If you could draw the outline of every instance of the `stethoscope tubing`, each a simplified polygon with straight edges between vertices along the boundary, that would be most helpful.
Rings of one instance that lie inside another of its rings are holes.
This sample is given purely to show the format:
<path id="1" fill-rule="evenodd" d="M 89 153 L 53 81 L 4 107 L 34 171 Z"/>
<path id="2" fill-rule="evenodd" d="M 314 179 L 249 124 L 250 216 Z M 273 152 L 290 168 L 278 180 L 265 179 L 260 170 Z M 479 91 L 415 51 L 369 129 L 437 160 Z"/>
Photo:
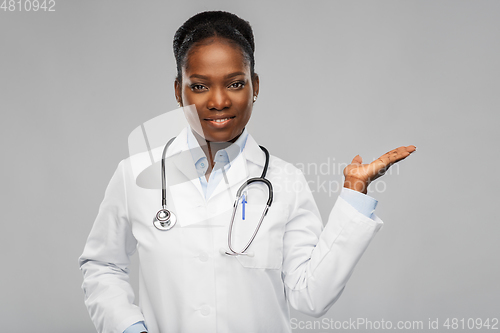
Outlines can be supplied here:
<path id="1" fill-rule="evenodd" d="M 252 243 L 256 236 L 258 231 L 259 230 L 265 216 L 266 216 L 270 206 L 268 205 L 267 204 L 261 216 L 258 224 L 252 236 L 248 242 L 243 249 L 239 252 L 235 251 L 232 247 L 232 230 L 234 222 L 235 214 L 236 213 L 239 200 L 240 196 L 235 202 L 233 206 L 233 210 L 228 234 L 228 245 L 230 252 L 226 251 L 225 254 L 230 255 L 248 255 L 250 254 L 245 252 L 249 247 Z"/>
<path id="2" fill-rule="evenodd" d="M 245 251 L 249 248 L 256 236 L 267 213 L 273 202 L 273 188 L 271 182 L 265 178 L 268 169 L 269 161 L 269 152 L 265 147 L 259 146 L 265 154 L 265 164 L 261 176 L 246 180 L 240 187 L 237 192 L 235 201 L 233 205 L 233 210 L 228 232 L 228 244 L 229 250 L 224 253 L 231 256 L 244 255 L 251 255 Z M 257 182 L 264 183 L 268 188 L 268 199 L 264 210 L 256 227 L 252 236 L 243 249 L 239 252 L 234 250 L 232 246 L 232 233 L 236 212 L 243 192 L 247 186 Z M 162 227 L 164 222 L 171 223 L 168 221 L 172 216 L 173 220 L 173 224 L 159 230 L 169 230 L 175 224 L 176 218 L 174 214 L 167 209 L 167 202 L 165 164 L 166 153 L 168 148 L 175 139 L 175 136 L 168 141 L 163 150 L 162 155 L 161 169 L 162 183 L 162 209 L 158 211 L 155 217 L 156 220 L 161 222 Z M 167 216 L 163 217 L 160 216 L 162 212 Z M 155 226 L 158 228 L 156 222 L 154 222 Z"/>
<path id="3" fill-rule="evenodd" d="M 166 191 L 166 186 L 165 165 L 165 159 L 168 148 L 175 139 L 177 137 L 173 137 L 168 141 L 163 150 L 162 155 L 161 169 L 162 183 L 162 206 L 166 211 L 166 196 L 167 198 Z"/>

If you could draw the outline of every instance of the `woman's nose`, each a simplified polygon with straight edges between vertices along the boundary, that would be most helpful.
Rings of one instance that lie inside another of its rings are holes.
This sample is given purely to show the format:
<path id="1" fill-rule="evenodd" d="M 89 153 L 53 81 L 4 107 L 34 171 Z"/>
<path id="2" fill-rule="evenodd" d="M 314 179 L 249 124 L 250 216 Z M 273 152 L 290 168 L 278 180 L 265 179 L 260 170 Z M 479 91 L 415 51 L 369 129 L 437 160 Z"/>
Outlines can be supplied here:
<path id="1" fill-rule="evenodd" d="M 225 108 L 227 108 L 231 106 L 231 101 L 225 89 L 212 89 L 211 93 L 210 93 L 207 105 L 208 109 L 212 109 L 221 110 Z"/>

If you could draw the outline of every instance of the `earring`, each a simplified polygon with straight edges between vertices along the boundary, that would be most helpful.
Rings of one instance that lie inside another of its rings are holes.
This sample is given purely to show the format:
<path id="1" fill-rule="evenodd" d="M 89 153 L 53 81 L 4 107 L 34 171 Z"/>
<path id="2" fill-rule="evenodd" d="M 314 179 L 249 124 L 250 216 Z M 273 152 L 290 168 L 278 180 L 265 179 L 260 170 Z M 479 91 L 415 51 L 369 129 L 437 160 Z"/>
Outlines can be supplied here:
<path id="1" fill-rule="evenodd" d="M 257 96 L 255 95 L 254 94 L 253 101 L 255 102 L 257 100 Z"/>
<path id="2" fill-rule="evenodd" d="M 181 106 L 180 102 L 177 102 L 178 107 L 182 107 Z"/>

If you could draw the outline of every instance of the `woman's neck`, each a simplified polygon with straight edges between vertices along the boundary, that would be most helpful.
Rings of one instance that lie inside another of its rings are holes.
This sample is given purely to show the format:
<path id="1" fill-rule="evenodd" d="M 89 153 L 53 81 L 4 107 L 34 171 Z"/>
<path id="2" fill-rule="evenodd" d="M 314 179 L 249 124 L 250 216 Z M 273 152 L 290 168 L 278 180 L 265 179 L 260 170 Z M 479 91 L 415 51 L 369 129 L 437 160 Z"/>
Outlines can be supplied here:
<path id="1" fill-rule="evenodd" d="M 192 131 L 200 146 L 205 154 L 209 163 L 211 170 L 215 164 L 214 159 L 215 161 L 215 155 L 219 150 L 224 149 L 228 147 L 236 141 L 241 135 L 241 133 L 237 136 L 231 140 L 227 142 L 212 142 L 207 140 L 194 131 Z"/>

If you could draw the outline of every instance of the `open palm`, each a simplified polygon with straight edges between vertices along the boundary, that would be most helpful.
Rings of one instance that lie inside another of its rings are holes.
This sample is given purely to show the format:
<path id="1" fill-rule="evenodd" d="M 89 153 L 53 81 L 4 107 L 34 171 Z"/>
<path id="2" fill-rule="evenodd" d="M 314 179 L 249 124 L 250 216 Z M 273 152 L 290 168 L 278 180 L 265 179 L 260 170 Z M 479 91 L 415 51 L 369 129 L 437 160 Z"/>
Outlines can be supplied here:
<path id="1" fill-rule="evenodd" d="M 368 164 L 362 164 L 362 158 L 358 155 L 356 155 L 350 164 L 343 171 L 345 178 L 344 187 L 352 189 L 366 194 L 368 186 L 370 183 L 384 174 L 388 170 L 390 166 L 405 158 L 415 151 L 416 151 L 416 147 L 412 145 L 408 146 L 402 146 L 388 152 L 381 156 L 376 160 Z"/>

